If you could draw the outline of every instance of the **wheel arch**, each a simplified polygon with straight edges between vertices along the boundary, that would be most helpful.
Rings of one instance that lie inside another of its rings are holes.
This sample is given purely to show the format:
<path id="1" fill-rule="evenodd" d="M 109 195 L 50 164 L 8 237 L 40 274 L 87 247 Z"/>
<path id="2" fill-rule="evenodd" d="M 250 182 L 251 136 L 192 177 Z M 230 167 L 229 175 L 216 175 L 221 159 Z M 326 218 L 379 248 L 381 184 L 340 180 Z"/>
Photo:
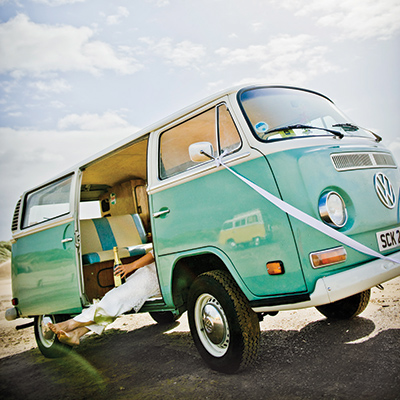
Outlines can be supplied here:
<path id="1" fill-rule="evenodd" d="M 230 274 L 248 299 L 246 295 L 247 290 L 227 255 L 216 248 L 206 248 L 199 250 L 181 254 L 176 258 L 173 266 L 172 277 L 172 295 L 174 304 L 186 310 L 187 306 L 187 301 L 190 287 L 198 276 L 206 272 L 213 270 L 221 270 Z"/>

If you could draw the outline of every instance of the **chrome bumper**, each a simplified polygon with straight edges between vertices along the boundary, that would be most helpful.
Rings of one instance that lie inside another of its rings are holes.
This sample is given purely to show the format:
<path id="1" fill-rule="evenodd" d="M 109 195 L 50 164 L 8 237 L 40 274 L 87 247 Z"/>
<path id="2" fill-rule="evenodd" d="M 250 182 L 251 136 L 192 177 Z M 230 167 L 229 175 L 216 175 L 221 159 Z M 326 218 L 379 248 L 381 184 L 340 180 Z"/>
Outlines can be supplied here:
<path id="1" fill-rule="evenodd" d="M 313 307 L 334 302 L 361 292 L 392 279 L 400 275 L 400 250 L 399 252 L 390 254 L 390 258 L 399 260 L 398 264 L 393 262 L 381 259 L 377 259 L 358 267 L 318 279 L 316 283 L 315 289 L 310 295 L 310 300 L 293 304 L 285 304 L 273 306 L 259 307 L 252 308 L 257 313 L 273 311 L 290 310 Z"/>

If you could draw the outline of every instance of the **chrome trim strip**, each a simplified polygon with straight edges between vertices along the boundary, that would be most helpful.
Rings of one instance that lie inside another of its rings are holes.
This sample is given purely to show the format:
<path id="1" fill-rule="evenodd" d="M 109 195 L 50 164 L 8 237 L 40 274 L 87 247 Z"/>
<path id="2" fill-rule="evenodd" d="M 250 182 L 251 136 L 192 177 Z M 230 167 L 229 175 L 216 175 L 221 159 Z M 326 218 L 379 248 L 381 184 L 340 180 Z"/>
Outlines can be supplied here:
<path id="1" fill-rule="evenodd" d="M 328 225 L 334 228 L 341 228 L 346 225 L 348 217 L 346 205 L 343 199 L 338 193 L 334 191 L 329 191 L 331 192 L 326 193 L 320 198 L 318 206 L 319 208 L 319 213 L 322 220 Z M 337 196 L 338 196 L 342 203 L 344 212 L 344 220 L 342 224 L 337 224 L 332 220 L 328 210 L 328 201 L 329 197 L 333 194 Z"/>

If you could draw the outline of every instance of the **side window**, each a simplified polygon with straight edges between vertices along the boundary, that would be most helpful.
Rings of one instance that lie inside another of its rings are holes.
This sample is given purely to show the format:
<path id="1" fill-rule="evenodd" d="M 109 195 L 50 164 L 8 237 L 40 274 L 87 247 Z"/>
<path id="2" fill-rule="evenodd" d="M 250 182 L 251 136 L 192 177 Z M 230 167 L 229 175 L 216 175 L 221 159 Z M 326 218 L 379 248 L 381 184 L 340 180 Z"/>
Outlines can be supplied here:
<path id="1" fill-rule="evenodd" d="M 164 132 L 160 138 L 160 176 L 162 180 L 184 171 L 197 164 L 190 160 L 188 148 L 192 144 L 197 142 L 206 141 L 212 144 L 214 149 L 217 149 L 216 143 L 215 124 L 215 110 L 213 108 L 187 121 Z"/>
<path id="2" fill-rule="evenodd" d="M 35 191 L 27 195 L 23 223 L 23 228 L 38 224 L 57 217 L 68 214 L 70 211 L 70 196 L 72 177 L 72 175 Z"/>
<path id="3" fill-rule="evenodd" d="M 241 139 L 231 116 L 225 104 L 218 106 L 219 137 L 221 150 L 221 154 L 225 150 L 230 151 L 234 150 L 240 147 L 241 143 Z"/>
<path id="4" fill-rule="evenodd" d="M 160 178 L 165 179 L 185 171 L 198 164 L 190 160 L 188 147 L 195 142 L 208 142 L 212 144 L 214 151 L 214 156 L 221 153 L 225 150 L 231 151 L 240 148 L 241 144 L 241 139 L 231 116 L 225 104 L 221 104 L 213 108 L 196 116 L 189 120 L 162 133 L 160 137 Z"/>

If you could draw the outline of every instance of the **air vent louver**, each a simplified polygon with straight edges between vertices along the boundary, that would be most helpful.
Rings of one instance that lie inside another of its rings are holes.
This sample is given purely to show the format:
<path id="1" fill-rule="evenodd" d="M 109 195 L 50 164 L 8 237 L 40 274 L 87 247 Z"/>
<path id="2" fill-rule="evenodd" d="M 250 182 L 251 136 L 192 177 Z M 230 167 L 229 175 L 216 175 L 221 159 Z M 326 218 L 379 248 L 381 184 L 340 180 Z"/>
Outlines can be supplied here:
<path id="1" fill-rule="evenodd" d="M 331 157 L 334 166 L 337 171 L 342 171 L 357 169 L 380 168 L 382 167 L 397 168 L 392 156 L 388 153 L 356 152 L 348 153 L 332 154 Z"/>
<path id="2" fill-rule="evenodd" d="M 20 212 L 21 200 L 22 199 L 18 200 L 17 205 L 16 205 L 13 217 L 11 229 L 12 231 L 13 232 L 17 230 L 19 226 L 19 218 Z"/>
<path id="3" fill-rule="evenodd" d="M 375 161 L 377 165 L 382 166 L 395 166 L 395 163 L 391 155 L 386 153 L 373 153 L 373 156 Z"/>

